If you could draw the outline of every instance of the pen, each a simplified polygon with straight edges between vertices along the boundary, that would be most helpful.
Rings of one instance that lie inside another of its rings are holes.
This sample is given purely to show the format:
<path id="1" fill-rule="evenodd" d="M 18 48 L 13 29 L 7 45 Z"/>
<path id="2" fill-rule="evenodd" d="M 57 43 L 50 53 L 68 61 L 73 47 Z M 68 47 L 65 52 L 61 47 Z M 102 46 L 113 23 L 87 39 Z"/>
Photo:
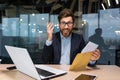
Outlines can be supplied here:
<path id="1" fill-rule="evenodd" d="M 12 70 L 16 69 L 16 66 L 9 66 L 11 67 L 8 67 L 5 69 Z"/>

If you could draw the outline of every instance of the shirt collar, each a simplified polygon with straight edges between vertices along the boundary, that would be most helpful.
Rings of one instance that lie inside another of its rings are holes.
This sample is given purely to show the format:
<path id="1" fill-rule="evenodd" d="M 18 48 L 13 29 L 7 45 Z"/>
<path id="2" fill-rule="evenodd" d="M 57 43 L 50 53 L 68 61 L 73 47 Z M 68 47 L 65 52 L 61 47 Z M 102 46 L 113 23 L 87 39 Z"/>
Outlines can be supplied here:
<path id="1" fill-rule="evenodd" d="M 61 32 L 60 31 L 60 35 L 61 39 L 71 39 L 71 33 L 70 36 L 66 38 L 66 37 L 63 36 Z"/>

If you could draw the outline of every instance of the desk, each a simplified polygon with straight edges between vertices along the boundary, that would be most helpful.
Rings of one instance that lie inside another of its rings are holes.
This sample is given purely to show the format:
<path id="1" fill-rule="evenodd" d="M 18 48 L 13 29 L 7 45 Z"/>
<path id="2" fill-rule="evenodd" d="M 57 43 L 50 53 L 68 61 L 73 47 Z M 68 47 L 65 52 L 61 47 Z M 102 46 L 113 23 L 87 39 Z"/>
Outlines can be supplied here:
<path id="1" fill-rule="evenodd" d="M 89 69 L 82 71 L 75 72 L 73 71 L 69 71 L 69 65 L 47 65 L 49 66 L 60 69 L 68 71 L 69 72 L 65 75 L 55 78 L 51 79 L 54 80 L 73 80 L 79 75 L 83 73 L 88 74 L 96 75 L 97 76 L 97 80 L 120 80 L 120 68 L 118 66 L 112 65 L 98 65 L 96 66 L 100 69 Z M 11 66 L 13 65 L 11 64 L 0 64 L 0 80 L 36 80 L 32 78 L 26 75 L 25 75 L 22 73 L 16 70 L 11 70 L 13 71 L 6 70 L 6 67 Z"/>

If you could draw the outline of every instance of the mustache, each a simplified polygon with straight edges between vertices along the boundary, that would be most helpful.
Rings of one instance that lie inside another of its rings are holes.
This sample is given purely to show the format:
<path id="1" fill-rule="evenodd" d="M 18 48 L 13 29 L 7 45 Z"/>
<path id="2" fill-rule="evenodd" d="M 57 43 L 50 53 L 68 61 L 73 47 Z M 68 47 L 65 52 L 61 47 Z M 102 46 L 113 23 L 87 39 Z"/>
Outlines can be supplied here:
<path id="1" fill-rule="evenodd" d="M 64 30 L 69 30 L 70 32 L 70 29 L 61 29 Z"/>

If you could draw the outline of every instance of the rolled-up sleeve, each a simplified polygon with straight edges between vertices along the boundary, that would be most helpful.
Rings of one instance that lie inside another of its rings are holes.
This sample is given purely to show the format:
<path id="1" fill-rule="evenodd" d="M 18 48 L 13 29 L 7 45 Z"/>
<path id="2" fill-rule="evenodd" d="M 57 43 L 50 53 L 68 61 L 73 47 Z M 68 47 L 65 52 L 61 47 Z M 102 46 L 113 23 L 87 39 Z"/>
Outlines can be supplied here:
<path id="1" fill-rule="evenodd" d="M 46 46 L 50 46 L 52 43 L 52 41 L 46 40 Z"/>

